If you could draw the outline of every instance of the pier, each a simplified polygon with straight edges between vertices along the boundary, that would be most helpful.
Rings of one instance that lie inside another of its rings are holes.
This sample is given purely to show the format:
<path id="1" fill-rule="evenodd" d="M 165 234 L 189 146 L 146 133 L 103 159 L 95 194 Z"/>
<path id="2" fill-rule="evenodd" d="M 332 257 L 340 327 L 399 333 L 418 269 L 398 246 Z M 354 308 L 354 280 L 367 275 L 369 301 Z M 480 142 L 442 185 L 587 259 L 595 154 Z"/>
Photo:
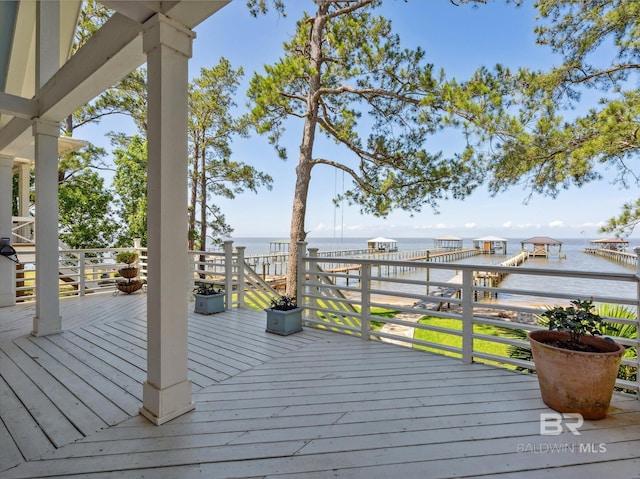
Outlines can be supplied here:
<path id="1" fill-rule="evenodd" d="M 317 251 L 317 256 L 324 258 L 336 258 L 336 263 L 327 263 L 325 271 L 330 272 L 339 272 L 348 273 L 353 270 L 359 270 L 359 266 L 346 266 L 339 261 L 340 257 L 387 261 L 451 262 L 481 254 L 481 250 L 473 248 L 447 251 L 441 248 L 437 248 L 406 251 L 382 251 L 372 248 L 329 251 Z M 269 254 L 247 256 L 245 260 L 251 267 L 261 274 L 264 280 L 271 282 L 278 286 L 286 274 L 288 257 L 288 252 L 273 252 Z M 411 269 L 409 265 L 401 266 L 388 266 L 379 269 L 379 274 L 396 274 Z"/>
<path id="2" fill-rule="evenodd" d="M 597 255 L 620 264 L 636 268 L 638 267 L 638 255 L 634 253 L 631 253 L 609 249 L 601 248 L 587 248 L 583 251 L 586 253 Z"/>
<path id="3" fill-rule="evenodd" d="M 497 287 L 504 279 L 509 274 L 505 272 L 483 272 L 479 271 L 474 273 L 474 286 L 493 288 Z M 516 267 L 522 264 L 530 258 L 530 252 L 525 249 L 506 260 L 500 263 L 499 266 Z M 497 299 L 497 294 L 489 291 L 484 291 L 484 298 L 491 298 L 495 296 Z"/>

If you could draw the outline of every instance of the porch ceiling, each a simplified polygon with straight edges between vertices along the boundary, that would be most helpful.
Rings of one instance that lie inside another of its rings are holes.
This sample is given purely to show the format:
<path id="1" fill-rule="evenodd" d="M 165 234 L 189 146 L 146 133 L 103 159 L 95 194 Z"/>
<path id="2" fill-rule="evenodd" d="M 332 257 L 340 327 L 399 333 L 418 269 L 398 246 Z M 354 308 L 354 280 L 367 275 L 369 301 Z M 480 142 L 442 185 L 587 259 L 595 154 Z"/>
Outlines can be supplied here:
<path id="1" fill-rule="evenodd" d="M 231 1 L 229 0 L 131 1 L 103 1 L 104 4 L 116 12 L 111 18 L 85 45 L 71 57 L 71 51 L 76 25 L 82 2 L 78 0 L 60 1 L 60 68 L 46 83 L 38 94 L 35 87 L 36 55 L 36 2 L 32 0 L 0 1 L 0 154 L 16 157 L 29 150 L 33 140 L 31 130 L 32 118 L 38 118 L 58 122 L 91 100 L 145 62 L 146 58 L 142 50 L 142 30 L 144 22 L 157 13 L 161 13 L 192 29 Z"/>

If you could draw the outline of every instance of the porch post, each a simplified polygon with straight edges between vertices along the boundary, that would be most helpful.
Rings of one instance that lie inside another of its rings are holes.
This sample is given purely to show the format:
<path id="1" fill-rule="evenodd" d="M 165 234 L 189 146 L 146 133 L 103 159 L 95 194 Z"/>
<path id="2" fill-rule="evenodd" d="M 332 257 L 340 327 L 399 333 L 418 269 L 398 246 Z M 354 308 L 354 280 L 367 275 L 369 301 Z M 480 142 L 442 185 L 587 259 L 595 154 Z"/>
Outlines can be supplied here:
<path id="1" fill-rule="evenodd" d="M 42 336 L 60 332 L 62 328 L 59 305 L 58 220 L 59 213 L 58 202 L 58 139 L 60 130 L 57 122 L 44 118 L 35 118 L 32 129 L 35 141 L 35 150 L 36 264 L 37 268 L 36 283 L 36 314 L 33 321 L 33 335 Z M 35 80 L 37 93 L 60 67 L 60 0 L 46 1 L 39 0 L 36 7 L 36 67 Z"/>
<path id="2" fill-rule="evenodd" d="M 62 330 L 59 301 L 59 261 L 58 228 L 59 211 L 58 202 L 58 148 L 59 126 L 56 122 L 36 120 L 33 125 L 33 132 L 35 139 L 35 197 L 36 213 L 35 217 L 36 231 L 36 314 L 34 318 L 32 335 L 41 336 L 57 333 Z"/>
<path id="3" fill-rule="evenodd" d="M 12 236 L 12 196 L 13 176 L 12 172 L 13 160 L 11 156 L 0 155 L 0 238 L 9 238 L 10 243 Z M 16 286 L 15 263 L 7 258 L 0 257 L 0 307 L 7 306 L 15 305 Z"/>
<path id="4" fill-rule="evenodd" d="M 188 278 L 187 225 L 187 109 L 188 59 L 191 55 L 191 44 L 195 34 L 182 25 L 158 13 L 145 23 L 143 31 L 143 49 L 147 55 L 148 81 L 148 284 L 147 305 L 147 379 L 143 387 L 143 404 L 139 412 L 158 426 L 195 408 L 191 395 L 191 382 L 188 378 L 187 296 L 183 293 Z"/>

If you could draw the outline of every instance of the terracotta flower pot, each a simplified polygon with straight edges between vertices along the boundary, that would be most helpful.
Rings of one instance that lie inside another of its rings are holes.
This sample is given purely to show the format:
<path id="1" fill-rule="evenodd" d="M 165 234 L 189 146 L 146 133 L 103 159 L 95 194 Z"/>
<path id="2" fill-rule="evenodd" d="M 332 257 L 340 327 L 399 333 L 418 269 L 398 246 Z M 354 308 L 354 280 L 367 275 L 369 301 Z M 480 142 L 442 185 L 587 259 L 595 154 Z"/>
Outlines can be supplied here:
<path id="1" fill-rule="evenodd" d="M 544 343 L 569 339 L 569 333 L 565 332 L 540 330 L 530 332 L 528 336 L 535 364 L 542 397 L 545 404 L 556 411 L 564 413 L 579 413 L 586 419 L 601 419 L 606 417 L 624 349 L 620 344 L 598 337 L 584 336 L 581 341 L 592 346 L 603 352 L 581 352 L 556 347 Z"/>

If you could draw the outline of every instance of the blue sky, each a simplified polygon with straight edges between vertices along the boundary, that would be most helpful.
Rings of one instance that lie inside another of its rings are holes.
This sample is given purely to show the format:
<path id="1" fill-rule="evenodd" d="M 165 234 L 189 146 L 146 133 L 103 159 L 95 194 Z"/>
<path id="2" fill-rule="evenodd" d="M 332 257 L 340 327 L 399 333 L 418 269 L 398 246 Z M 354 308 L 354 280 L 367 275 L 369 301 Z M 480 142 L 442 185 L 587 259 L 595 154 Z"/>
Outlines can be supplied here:
<path id="1" fill-rule="evenodd" d="M 328 167 L 316 167 L 312 174 L 306 223 L 310 237 L 371 237 L 381 235 L 397 237 L 434 237 L 450 234 L 468 238 L 490 234 L 513 238 L 541 235 L 561 238 L 572 237 L 598 238 L 598 226 L 619 211 L 621 205 L 637 196 L 637 191 L 621 189 L 610 182 L 614 176 L 602 171 L 609 178 L 583 187 L 562 191 L 556 199 L 534 196 L 517 186 L 492 198 L 482 186 L 465 200 L 450 200 L 440 203 L 438 215 L 427 206 L 420 213 L 394 212 L 386 220 L 360 214 L 359 208 L 345 206 L 336 209 L 331 201 L 335 194 L 349 187 L 349 180 Z M 419 46 L 425 50 L 427 61 L 446 71 L 448 77 L 464 80 L 481 65 L 491 67 L 497 63 L 512 67 L 546 68 L 559 61 L 546 48 L 536 45 L 533 30 L 536 14 L 529 1 L 519 8 L 499 1 L 476 7 L 452 5 L 448 0 L 386 0 L 380 12 L 392 20 L 393 30 L 399 34 L 405 47 L 412 48 Z M 263 65 L 275 62 L 282 54 L 282 42 L 288 39 L 303 8 L 314 10 L 311 0 L 288 0 L 288 17 L 284 18 L 274 13 L 258 18 L 251 17 L 243 0 L 235 0 L 197 28 L 190 68 L 190 77 L 197 76 L 200 68 L 214 66 L 223 55 L 236 67 L 243 66 L 245 74 L 237 101 L 239 107 L 245 107 L 244 90 L 254 71 L 263 71 Z M 300 121 L 289 123 L 286 138 L 289 160 L 282 162 L 263 136 L 236 140 L 233 145 L 233 159 L 248 163 L 274 177 L 273 191 L 260 190 L 258 194 L 245 193 L 232 200 L 216 199 L 234 230 L 234 238 L 253 236 L 288 237 L 298 148 L 301 136 Z M 79 129 L 76 136 L 106 147 L 104 132 L 123 129 L 121 118 L 103 121 L 99 126 Z M 430 150 L 452 153 L 461 149 L 461 136 L 447 134 L 429 140 Z M 324 157 L 346 153 L 328 145 L 319 145 L 315 153 Z M 640 237 L 639 230 L 632 237 Z"/>

